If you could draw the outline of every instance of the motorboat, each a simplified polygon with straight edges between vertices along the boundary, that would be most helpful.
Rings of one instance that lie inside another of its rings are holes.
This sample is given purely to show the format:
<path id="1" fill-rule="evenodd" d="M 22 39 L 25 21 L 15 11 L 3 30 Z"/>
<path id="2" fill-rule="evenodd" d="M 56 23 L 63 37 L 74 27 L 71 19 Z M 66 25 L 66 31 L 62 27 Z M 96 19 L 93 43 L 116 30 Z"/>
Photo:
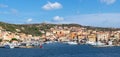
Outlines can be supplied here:
<path id="1" fill-rule="evenodd" d="M 96 42 L 87 41 L 86 44 L 92 45 L 96 45 Z"/>
<path id="2" fill-rule="evenodd" d="M 79 43 L 71 41 L 66 43 L 72 45 L 77 45 Z"/>
<path id="3" fill-rule="evenodd" d="M 10 48 L 11 49 L 15 47 L 14 44 L 7 44 L 3 46 L 5 47 L 3 48 Z"/>
<path id="4" fill-rule="evenodd" d="M 53 41 L 46 41 L 45 44 L 49 44 L 53 43 Z"/>

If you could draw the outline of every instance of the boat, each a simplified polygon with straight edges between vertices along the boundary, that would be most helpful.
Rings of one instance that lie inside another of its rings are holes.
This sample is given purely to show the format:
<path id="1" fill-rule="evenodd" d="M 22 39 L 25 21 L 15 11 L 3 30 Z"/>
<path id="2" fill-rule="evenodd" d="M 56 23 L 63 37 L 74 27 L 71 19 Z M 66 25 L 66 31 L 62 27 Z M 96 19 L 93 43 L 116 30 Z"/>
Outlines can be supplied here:
<path id="1" fill-rule="evenodd" d="M 96 45 L 93 47 L 113 47 L 115 45 Z"/>
<path id="2" fill-rule="evenodd" d="M 40 44 L 40 48 L 43 48 L 42 44 Z"/>
<path id="3" fill-rule="evenodd" d="M 13 44 L 7 44 L 3 46 L 5 47 L 3 48 L 10 48 L 11 49 L 15 47 Z"/>
<path id="4" fill-rule="evenodd" d="M 54 43 L 53 41 L 46 41 L 45 44 L 49 44 Z"/>
<path id="5" fill-rule="evenodd" d="M 110 41 L 109 40 L 108 45 L 112 45 L 112 41 Z"/>
<path id="6" fill-rule="evenodd" d="M 97 42 L 95 46 L 94 44 L 94 47 L 111 47 L 115 45 L 112 45 L 112 42 L 107 42 L 110 44 L 108 45 L 103 44 L 105 43 Z"/>
<path id="7" fill-rule="evenodd" d="M 96 42 L 92 42 L 88 41 L 85 43 L 91 45 L 96 45 Z"/>
<path id="8" fill-rule="evenodd" d="M 77 45 L 79 43 L 75 42 L 69 41 L 71 42 L 67 42 L 67 44 L 72 45 Z"/>

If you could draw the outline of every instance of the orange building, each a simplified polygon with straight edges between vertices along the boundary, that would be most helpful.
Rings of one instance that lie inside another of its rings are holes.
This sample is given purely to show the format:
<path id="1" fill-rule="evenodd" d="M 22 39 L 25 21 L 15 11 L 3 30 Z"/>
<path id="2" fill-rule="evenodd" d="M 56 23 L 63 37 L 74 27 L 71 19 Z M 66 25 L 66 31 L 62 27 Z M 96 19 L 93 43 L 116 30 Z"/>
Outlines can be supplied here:
<path id="1" fill-rule="evenodd" d="M 70 33 L 70 39 L 73 39 L 77 36 L 75 32 L 71 32 L 73 33 Z"/>

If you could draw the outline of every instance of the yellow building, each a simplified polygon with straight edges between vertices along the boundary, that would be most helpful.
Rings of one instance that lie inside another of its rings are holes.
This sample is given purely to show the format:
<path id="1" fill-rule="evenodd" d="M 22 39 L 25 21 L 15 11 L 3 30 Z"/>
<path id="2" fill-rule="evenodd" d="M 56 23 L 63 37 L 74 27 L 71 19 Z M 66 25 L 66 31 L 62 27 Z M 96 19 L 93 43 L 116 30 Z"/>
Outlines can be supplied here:
<path id="1" fill-rule="evenodd" d="M 88 35 L 88 38 L 90 42 L 96 42 L 96 34 L 92 34 Z"/>

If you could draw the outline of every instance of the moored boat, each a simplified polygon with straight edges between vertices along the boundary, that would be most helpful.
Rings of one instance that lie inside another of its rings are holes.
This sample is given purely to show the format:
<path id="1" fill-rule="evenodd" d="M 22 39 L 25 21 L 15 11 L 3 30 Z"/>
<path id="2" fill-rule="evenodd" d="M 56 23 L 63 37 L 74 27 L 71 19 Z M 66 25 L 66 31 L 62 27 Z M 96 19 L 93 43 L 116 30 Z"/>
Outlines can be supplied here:
<path id="1" fill-rule="evenodd" d="M 3 48 L 11 48 L 11 49 L 15 47 L 13 44 L 7 44 L 3 46 L 5 47 Z"/>
<path id="2" fill-rule="evenodd" d="M 45 44 L 49 44 L 54 43 L 54 41 L 46 41 Z"/>
<path id="3" fill-rule="evenodd" d="M 79 43 L 75 42 L 69 41 L 71 42 L 67 42 L 67 44 L 73 45 L 77 45 Z"/>

